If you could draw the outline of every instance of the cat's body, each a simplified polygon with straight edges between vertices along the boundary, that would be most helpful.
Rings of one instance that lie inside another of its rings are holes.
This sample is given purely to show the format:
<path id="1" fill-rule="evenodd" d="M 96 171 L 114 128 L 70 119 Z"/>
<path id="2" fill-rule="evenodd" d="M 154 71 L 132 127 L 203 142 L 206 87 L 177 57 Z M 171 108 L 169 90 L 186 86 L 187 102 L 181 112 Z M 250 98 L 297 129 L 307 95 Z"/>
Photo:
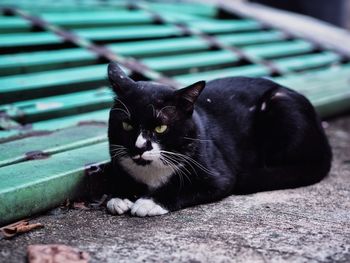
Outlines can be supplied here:
<path id="1" fill-rule="evenodd" d="M 305 97 L 266 79 L 252 78 L 227 78 L 210 81 L 204 88 L 204 82 L 198 82 L 187 88 L 174 92 L 170 87 L 149 82 L 134 82 L 126 77 L 114 63 L 109 67 L 109 76 L 116 93 L 120 96 L 110 114 L 109 136 L 114 175 L 117 180 L 112 187 L 115 191 L 116 198 L 109 200 L 107 207 L 111 213 L 121 214 L 130 210 L 132 214 L 141 216 L 161 214 L 193 205 L 215 201 L 232 194 L 242 194 L 270 190 L 298 187 L 318 182 L 329 172 L 331 160 L 331 150 L 319 120 L 312 106 Z"/>

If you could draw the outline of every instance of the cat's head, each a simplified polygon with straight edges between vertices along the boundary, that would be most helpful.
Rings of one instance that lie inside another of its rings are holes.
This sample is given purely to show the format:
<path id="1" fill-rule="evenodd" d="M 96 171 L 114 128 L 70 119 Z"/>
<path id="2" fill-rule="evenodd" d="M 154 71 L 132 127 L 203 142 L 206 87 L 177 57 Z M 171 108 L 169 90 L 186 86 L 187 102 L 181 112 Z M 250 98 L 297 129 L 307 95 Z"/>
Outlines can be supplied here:
<path id="1" fill-rule="evenodd" d="M 128 159 L 128 163 L 141 167 L 152 166 L 162 169 L 177 162 L 185 162 L 185 157 L 180 157 L 177 153 L 189 155 L 194 151 L 193 146 L 196 139 L 197 128 L 193 119 L 194 104 L 206 84 L 203 80 L 182 89 L 176 90 L 169 86 L 153 82 L 140 81 L 136 82 L 131 79 L 120 69 L 116 63 L 111 63 L 108 68 L 108 75 L 111 85 L 117 96 L 114 104 L 110 112 L 109 127 L 108 135 L 109 137 L 111 158 L 117 161 Z"/>

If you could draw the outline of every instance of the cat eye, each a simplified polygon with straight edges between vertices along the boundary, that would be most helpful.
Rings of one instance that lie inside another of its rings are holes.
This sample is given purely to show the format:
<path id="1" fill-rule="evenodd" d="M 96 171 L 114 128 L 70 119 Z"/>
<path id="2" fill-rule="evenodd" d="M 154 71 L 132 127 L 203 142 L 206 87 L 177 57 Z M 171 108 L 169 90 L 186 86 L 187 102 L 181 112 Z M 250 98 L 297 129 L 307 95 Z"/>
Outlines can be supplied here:
<path id="1" fill-rule="evenodd" d="M 160 126 L 156 126 L 154 130 L 156 131 L 154 132 L 161 134 L 159 133 L 163 133 L 167 130 L 168 126 L 166 125 L 158 125 Z"/>
<path id="2" fill-rule="evenodd" d="M 133 126 L 126 122 L 122 122 L 123 129 L 127 131 L 129 131 L 133 129 Z"/>

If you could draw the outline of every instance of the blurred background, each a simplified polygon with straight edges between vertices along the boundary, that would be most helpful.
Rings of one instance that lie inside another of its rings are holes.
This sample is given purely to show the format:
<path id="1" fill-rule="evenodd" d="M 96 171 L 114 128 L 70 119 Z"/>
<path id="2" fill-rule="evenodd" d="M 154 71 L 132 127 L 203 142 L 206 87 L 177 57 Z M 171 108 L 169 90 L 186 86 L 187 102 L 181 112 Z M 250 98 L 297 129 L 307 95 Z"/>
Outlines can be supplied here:
<path id="1" fill-rule="evenodd" d="M 277 8 L 306 15 L 314 17 L 344 28 L 350 29 L 350 0 L 250 0 L 251 2 L 255 2 Z"/>

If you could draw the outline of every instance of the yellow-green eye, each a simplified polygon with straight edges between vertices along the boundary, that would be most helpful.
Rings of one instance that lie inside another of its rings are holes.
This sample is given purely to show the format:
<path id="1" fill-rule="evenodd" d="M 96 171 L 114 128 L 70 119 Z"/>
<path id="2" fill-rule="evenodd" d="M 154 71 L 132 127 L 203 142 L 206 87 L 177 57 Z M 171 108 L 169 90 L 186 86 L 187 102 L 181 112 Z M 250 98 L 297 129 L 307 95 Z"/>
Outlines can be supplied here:
<path id="1" fill-rule="evenodd" d="M 126 122 L 122 122 L 123 129 L 127 131 L 129 131 L 133 129 L 133 126 Z"/>
<path id="2" fill-rule="evenodd" d="M 160 133 L 164 133 L 167 129 L 168 128 L 167 125 L 160 125 L 154 128 L 155 132 Z"/>

